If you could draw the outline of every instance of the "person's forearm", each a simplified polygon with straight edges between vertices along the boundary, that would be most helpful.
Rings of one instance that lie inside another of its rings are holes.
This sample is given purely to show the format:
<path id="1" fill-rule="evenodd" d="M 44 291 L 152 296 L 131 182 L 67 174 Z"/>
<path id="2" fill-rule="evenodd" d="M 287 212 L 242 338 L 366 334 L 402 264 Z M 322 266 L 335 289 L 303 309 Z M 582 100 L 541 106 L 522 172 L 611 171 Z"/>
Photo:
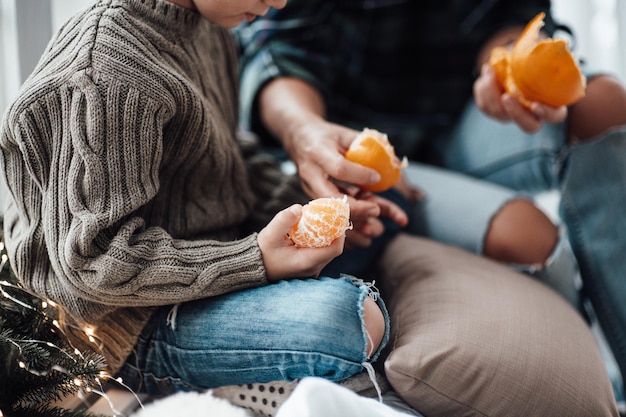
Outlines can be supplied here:
<path id="1" fill-rule="evenodd" d="M 280 77 L 267 84 L 260 93 L 259 104 L 260 118 L 266 129 L 276 137 L 287 149 L 292 139 L 297 135 L 298 129 L 325 117 L 325 106 L 321 94 L 311 86 L 302 80 L 291 77 Z"/>

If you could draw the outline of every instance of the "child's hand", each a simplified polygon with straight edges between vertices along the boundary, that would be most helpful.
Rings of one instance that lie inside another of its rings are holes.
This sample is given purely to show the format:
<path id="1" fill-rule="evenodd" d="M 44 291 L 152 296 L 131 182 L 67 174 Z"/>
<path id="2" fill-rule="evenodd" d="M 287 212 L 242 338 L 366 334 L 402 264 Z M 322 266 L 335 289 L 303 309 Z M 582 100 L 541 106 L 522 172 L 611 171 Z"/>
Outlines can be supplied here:
<path id="1" fill-rule="evenodd" d="M 319 248 L 297 248 L 287 236 L 288 231 L 300 218 L 302 206 L 297 204 L 279 212 L 268 225 L 259 232 L 257 240 L 265 266 L 268 280 L 273 282 L 283 279 L 314 277 L 318 276 L 321 270 L 333 259 L 342 253 L 344 246 L 345 236 L 336 239 L 330 246 Z"/>

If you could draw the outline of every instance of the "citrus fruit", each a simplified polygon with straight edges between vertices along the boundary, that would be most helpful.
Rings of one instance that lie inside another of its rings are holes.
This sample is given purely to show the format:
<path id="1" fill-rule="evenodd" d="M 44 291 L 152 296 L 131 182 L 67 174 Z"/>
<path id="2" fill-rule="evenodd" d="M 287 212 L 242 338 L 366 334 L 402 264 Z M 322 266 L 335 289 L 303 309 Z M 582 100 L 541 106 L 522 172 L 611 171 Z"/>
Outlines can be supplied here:
<path id="1" fill-rule="evenodd" d="M 576 60 L 568 48 L 566 40 L 548 38 L 539 40 L 539 33 L 544 24 L 545 13 L 541 12 L 530 21 L 523 31 L 511 50 L 503 47 L 496 47 L 491 52 L 489 63 L 495 71 L 497 80 L 506 92 L 514 96 L 526 107 L 530 107 L 530 103 L 535 101 L 554 107 L 573 104 L 585 96 L 586 80 L 580 69 Z"/>
<path id="2" fill-rule="evenodd" d="M 393 147 L 390 143 L 386 134 L 384 134 L 374 129 L 365 128 L 362 132 L 360 132 L 350 146 L 345 155 L 346 160 L 374 169 L 380 174 L 381 178 L 379 182 L 372 184 L 358 186 L 364 190 L 377 192 L 384 191 L 392 187 L 399 181 L 402 170 L 408 163 L 405 157 L 401 162 L 396 155 Z"/>
<path id="3" fill-rule="evenodd" d="M 302 213 L 299 220 L 290 230 L 288 234 L 289 238 L 299 247 L 320 247 L 329 246 L 334 240 L 342 235 L 347 230 L 352 228 L 349 218 L 350 212 L 349 204 L 346 195 L 342 198 L 337 198 L 331 197 L 314 199 L 302 207 Z"/>

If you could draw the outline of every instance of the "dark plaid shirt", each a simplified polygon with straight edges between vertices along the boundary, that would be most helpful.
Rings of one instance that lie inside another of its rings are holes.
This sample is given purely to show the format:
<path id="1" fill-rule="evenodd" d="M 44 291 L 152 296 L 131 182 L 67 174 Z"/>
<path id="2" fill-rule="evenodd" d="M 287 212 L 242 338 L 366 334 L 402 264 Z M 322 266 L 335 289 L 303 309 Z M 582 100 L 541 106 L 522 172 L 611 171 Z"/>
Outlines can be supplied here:
<path id="1" fill-rule="evenodd" d="M 387 132 L 399 154 L 416 157 L 416 144 L 451 125 L 471 96 L 477 52 L 488 37 L 501 28 L 511 25 L 524 25 L 540 11 L 549 12 L 550 2 L 546 0 L 309 0 L 290 0 L 284 9 L 270 11 L 267 16 L 241 26 L 236 30 L 242 49 L 242 121 L 244 126 L 265 135 L 255 116 L 255 98 L 260 88 L 271 79 L 280 75 L 296 76 L 308 81 L 324 94 L 329 119 L 355 128 L 371 127 Z M 555 24 L 548 13 L 545 28 L 551 35 Z"/>

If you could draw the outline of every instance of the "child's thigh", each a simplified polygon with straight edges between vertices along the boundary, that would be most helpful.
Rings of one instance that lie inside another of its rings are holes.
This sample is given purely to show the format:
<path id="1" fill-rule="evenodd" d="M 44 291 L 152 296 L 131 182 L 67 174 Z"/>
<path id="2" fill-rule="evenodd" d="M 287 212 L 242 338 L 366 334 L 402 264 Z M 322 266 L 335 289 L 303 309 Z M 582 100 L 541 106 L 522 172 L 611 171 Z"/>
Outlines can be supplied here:
<path id="1" fill-rule="evenodd" d="M 310 376 L 319 376 L 334 380 L 344 379 L 362 370 L 362 364 L 366 359 L 367 336 L 364 329 L 363 303 L 372 290 L 366 284 L 347 278 L 291 280 L 231 293 L 216 297 L 181 304 L 175 308 L 162 308 L 155 315 L 137 347 L 135 367 L 142 370 L 142 383 L 148 392 L 163 391 L 162 386 L 169 385 L 168 389 L 202 389 L 226 385 L 273 381 L 282 379 L 289 380 Z M 385 313 L 384 304 L 379 299 L 379 304 Z"/>

